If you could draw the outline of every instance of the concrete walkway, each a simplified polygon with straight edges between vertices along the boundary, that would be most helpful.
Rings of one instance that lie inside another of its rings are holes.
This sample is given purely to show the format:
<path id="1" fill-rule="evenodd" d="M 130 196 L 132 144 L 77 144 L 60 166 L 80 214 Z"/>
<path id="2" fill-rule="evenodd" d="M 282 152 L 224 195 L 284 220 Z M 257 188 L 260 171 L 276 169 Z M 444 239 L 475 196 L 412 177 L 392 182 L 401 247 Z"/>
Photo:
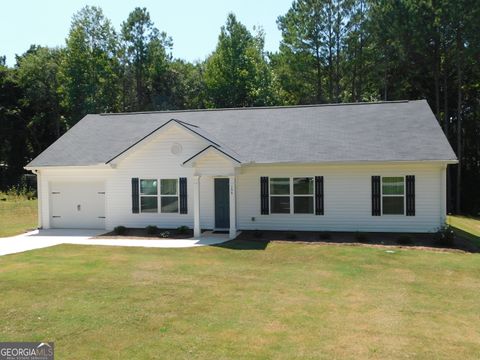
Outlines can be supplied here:
<path id="1" fill-rule="evenodd" d="M 203 246 L 218 244 L 228 240 L 228 235 L 222 234 L 213 234 L 210 232 L 203 233 L 201 238 L 179 239 L 156 239 L 148 240 L 126 239 L 93 239 L 95 236 L 105 232 L 105 230 L 67 229 L 51 229 L 47 230 L 37 230 L 16 236 L 7 238 L 0 238 L 0 256 L 63 244 L 91 245 L 110 246 L 145 247 L 152 248 L 183 248 Z"/>

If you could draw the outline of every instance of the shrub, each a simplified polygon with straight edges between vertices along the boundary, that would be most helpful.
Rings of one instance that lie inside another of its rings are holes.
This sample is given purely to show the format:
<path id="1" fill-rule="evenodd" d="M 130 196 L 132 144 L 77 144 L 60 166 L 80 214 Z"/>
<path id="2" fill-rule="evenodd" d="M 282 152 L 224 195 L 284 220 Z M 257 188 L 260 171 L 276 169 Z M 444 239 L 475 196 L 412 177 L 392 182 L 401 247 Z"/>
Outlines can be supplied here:
<path id="1" fill-rule="evenodd" d="M 437 245 L 442 246 L 450 247 L 454 245 L 455 238 L 455 234 L 453 230 L 449 225 L 446 225 L 442 227 L 434 234 L 434 240 Z"/>
<path id="2" fill-rule="evenodd" d="M 253 236 L 258 239 L 263 237 L 263 233 L 260 231 L 256 230 L 253 232 Z"/>
<path id="3" fill-rule="evenodd" d="M 153 235 L 157 233 L 158 231 L 158 227 L 154 225 L 149 225 L 145 227 L 147 234 Z"/>
<path id="4" fill-rule="evenodd" d="M 360 232 L 356 232 L 355 234 L 355 238 L 358 242 L 363 243 L 367 243 L 369 241 L 367 235 L 367 234 Z"/>
<path id="5" fill-rule="evenodd" d="M 183 225 L 184 226 L 181 226 L 176 229 L 178 234 L 184 234 L 188 233 L 189 229 L 187 226 Z"/>
<path id="6" fill-rule="evenodd" d="M 127 229 L 126 228 L 125 226 L 116 226 L 114 229 L 115 234 L 119 235 L 123 235 L 125 234 Z"/>
<path id="7" fill-rule="evenodd" d="M 294 233 L 288 233 L 287 235 L 287 239 L 292 240 L 296 239 L 297 237 L 298 236 Z"/>
<path id="8" fill-rule="evenodd" d="M 36 176 L 31 174 L 25 174 L 21 176 L 21 177 L 18 183 L 10 188 L 6 191 L 6 195 L 15 199 L 16 200 L 22 199 L 26 199 L 31 200 L 37 198 L 36 185 Z"/>
<path id="9" fill-rule="evenodd" d="M 407 245 L 412 244 L 412 240 L 410 236 L 406 234 L 402 234 L 404 235 L 400 235 L 397 240 L 397 243 L 401 245 Z"/>
<path id="10" fill-rule="evenodd" d="M 160 233 L 160 237 L 165 238 L 171 237 L 170 236 L 170 232 L 166 231 Z"/>
<path id="11" fill-rule="evenodd" d="M 322 232 L 319 234 L 319 238 L 322 240 L 327 240 L 331 239 L 331 234 L 327 232 Z"/>

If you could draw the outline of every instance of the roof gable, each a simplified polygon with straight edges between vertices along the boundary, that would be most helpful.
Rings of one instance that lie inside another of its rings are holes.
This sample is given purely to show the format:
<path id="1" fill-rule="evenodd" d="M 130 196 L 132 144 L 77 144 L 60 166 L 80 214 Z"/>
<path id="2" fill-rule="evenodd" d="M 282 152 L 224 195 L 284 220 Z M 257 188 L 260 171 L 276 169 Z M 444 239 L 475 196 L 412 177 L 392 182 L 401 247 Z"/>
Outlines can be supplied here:
<path id="1" fill-rule="evenodd" d="M 176 119 L 171 119 L 164 123 L 140 139 L 123 150 L 112 158 L 107 161 L 106 160 L 106 164 L 113 163 L 117 163 L 134 151 L 136 151 L 136 149 L 145 145 L 152 141 L 154 137 L 169 130 L 170 128 L 175 127 L 181 131 L 185 131 L 194 136 L 204 141 L 206 145 L 211 146 L 221 146 L 212 140 L 210 140 L 206 132 L 200 132 L 196 126 L 180 121 Z"/>
<path id="2" fill-rule="evenodd" d="M 236 166 L 240 165 L 242 162 L 234 157 L 235 155 L 219 148 L 213 145 L 210 145 L 200 151 L 183 162 L 183 165 L 187 166 L 191 166 L 197 161 L 202 159 L 203 157 L 208 156 L 213 153 L 218 155 L 230 162 L 231 162 Z"/>

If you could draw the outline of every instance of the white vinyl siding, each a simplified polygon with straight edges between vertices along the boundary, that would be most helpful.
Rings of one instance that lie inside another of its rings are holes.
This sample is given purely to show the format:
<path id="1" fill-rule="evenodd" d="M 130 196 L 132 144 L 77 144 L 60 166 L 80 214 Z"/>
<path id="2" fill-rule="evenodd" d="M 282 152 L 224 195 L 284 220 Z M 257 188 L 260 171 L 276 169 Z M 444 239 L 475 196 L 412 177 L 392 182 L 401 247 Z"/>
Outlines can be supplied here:
<path id="1" fill-rule="evenodd" d="M 258 165 L 244 168 L 237 179 L 237 224 L 239 230 L 268 230 L 341 231 L 416 232 L 427 232 L 434 231 L 441 225 L 444 218 L 441 205 L 443 196 L 442 185 L 443 167 L 439 164 L 427 163 L 421 164 L 310 165 Z M 266 176 L 270 178 L 285 177 L 311 177 L 313 173 L 323 175 L 325 181 L 324 196 L 324 205 L 325 213 L 322 217 L 312 214 L 286 214 L 260 215 L 260 176 Z M 375 174 L 381 174 L 386 177 L 393 176 L 415 175 L 416 213 L 415 217 L 399 216 L 389 216 L 371 217 L 371 176 Z"/>

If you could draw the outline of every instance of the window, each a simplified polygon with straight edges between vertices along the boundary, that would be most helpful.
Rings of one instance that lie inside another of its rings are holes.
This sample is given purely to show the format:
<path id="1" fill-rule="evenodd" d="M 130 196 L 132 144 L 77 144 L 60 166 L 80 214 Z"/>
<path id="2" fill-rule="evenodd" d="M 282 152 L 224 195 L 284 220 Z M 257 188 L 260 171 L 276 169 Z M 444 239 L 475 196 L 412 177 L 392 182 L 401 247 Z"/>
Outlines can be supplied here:
<path id="1" fill-rule="evenodd" d="M 405 186 L 404 177 L 382 177 L 382 213 L 385 215 L 404 215 Z"/>
<path id="2" fill-rule="evenodd" d="M 271 208 L 270 212 L 273 214 L 290 214 L 290 178 L 270 178 L 270 198 Z"/>
<path id="3" fill-rule="evenodd" d="M 178 179 L 160 179 L 161 199 L 161 213 L 178 213 L 179 206 L 178 191 Z"/>
<path id="4" fill-rule="evenodd" d="M 291 204 L 293 203 L 293 214 L 314 214 L 314 177 L 298 177 L 296 178 L 270 178 L 270 214 L 288 214 L 292 213 L 292 208 Z"/>
<path id="5" fill-rule="evenodd" d="M 155 179 L 140 179 L 140 208 L 142 213 L 153 213 L 158 211 L 158 193 L 157 189 L 158 185 L 158 181 Z"/>
<path id="6" fill-rule="evenodd" d="M 314 208 L 314 181 L 313 177 L 303 177 L 299 178 L 293 178 L 294 211 L 295 214 L 313 214 Z"/>

